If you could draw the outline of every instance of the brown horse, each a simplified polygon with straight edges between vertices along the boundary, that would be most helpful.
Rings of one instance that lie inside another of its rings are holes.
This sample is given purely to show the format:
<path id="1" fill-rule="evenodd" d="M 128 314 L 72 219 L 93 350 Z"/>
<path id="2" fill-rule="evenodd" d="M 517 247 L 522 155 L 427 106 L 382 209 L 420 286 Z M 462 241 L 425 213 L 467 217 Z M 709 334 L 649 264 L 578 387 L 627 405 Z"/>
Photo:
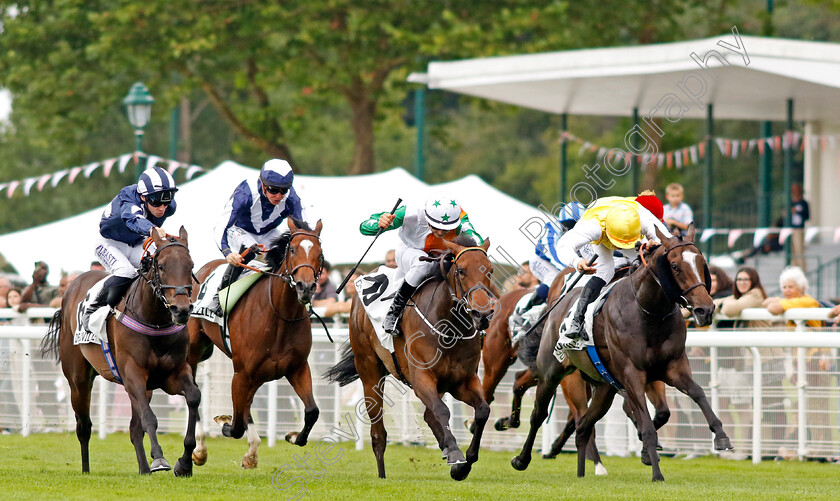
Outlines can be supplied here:
<path id="1" fill-rule="evenodd" d="M 215 344 L 232 359 L 234 371 L 231 387 L 234 415 L 217 417 L 224 435 L 239 439 L 247 430 L 249 449 L 241 463 L 244 468 L 255 468 L 258 462 L 257 450 L 260 442 L 255 426 L 248 426 L 253 422 L 250 409 L 255 393 L 266 382 L 286 377 L 305 405 L 303 431 L 287 434 L 286 440 L 298 446 L 306 445 L 310 431 L 318 419 L 319 411 L 313 396 L 311 374 L 308 359 L 312 344 L 311 326 L 307 306 L 311 301 L 322 268 L 323 260 L 320 238 L 322 224 L 320 220 L 313 231 L 305 222 L 288 218 L 290 233 L 282 235 L 267 252 L 266 261 L 272 267 L 238 301 L 227 319 L 231 352 L 227 352 L 219 325 L 196 317 L 191 318 L 188 324 L 190 335 L 190 363 L 195 371 L 198 363 L 211 357 Z M 203 430 L 199 424 L 198 445 L 193 458 L 198 466 L 205 463 L 207 456 Z M 203 266 L 197 275 L 201 282 L 225 260 L 215 260 Z"/>
<path id="2" fill-rule="evenodd" d="M 192 470 L 191 455 L 195 447 L 195 429 L 201 393 L 194 382 L 193 372 L 187 360 L 189 338 L 186 327 L 167 335 L 158 334 L 150 335 L 128 327 L 111 315 L 107 323 L 108 340 L 115 364 L 131 403 L 130 438 L 135 448 L 140 474 L 171 469 L 156 438 L 157 420 L 149 404 L 154 389 L 162 389 L 171 395 L 184 394 L 189 411 L 188 424 L 184 442 L 184 453 L 173 470 L 176 476 L 191 476 Z M 187 232 L 181 227 L 179 237 L 160 238 L 154 231 L 151 238 L 156 247 L 155 253 L 145 258 L 140 278 L 132 283 L 124 300 L 117 306 L 125 315 L 142 329 L 158 333 L 177 325 L 186 325 L 191 310 L 192 274 L 193 263 L 187 247 Z M 42 344 L 42 351 L 57 356 L 71 390 L 71 400 L 76 419 L 76 433 L 81 446 L 82 472 L 89 473 L 89 442 L 92 425 L 90 418 L 90 398 L 93 382 L 97 374 L 112 382 L 119 382 L 117 375 L 113 374 L 99 344 L 72 344 L 76 328 L 78 305 L 92 286 L 108 274 L 101 271 L 90 271 L 79 276 L 66 290 L 62 307 L 54 316 Z M 153 462 L 150 469 L 143 446 L 144 432 L 149 435 Z"/>
<path id="3" fill-rule="evenodd" d="M 657 233 L 662 244 L 650 253 L 645 264 L 615 286 L 593 325 L 595 350 L 604 366 L 625 391 L 625 409 L 632 416 L 652 466 L 652 480 L 664 481 L 658 462 L 656 426 L 648 413 L 644 397 L 650 383 L 663 381 L 691 397 L 699 405 L 714 435 L 715 450 L 730 450 L 731 444 L 699 385 L 694 382 L 685 351 L 686 327 L 677 304 L 691 309 L 698 326 L 705 326 L 711 322 L 714 306 L 708 293 L 709 279 L 705 259 L 693 243 L 695 231 L 691 224 L 686 240 Z M 587 443 L 594 429 L 594 424 L 606 414 L 618 389 L 605 382 L 585 351 L 568 351 L 564 363 L 558 363 L 553 354 L 561 323 L 579 292 L 571 291 L 548 317 L 542 339 L 534 350 L 534 342 L 520 348 L 520 357 L 539 373 L 535 407 L 531 416 L 531 429 L 520 454 L 512 459 L 512 466 L 520 471 L 527 468 L 536 434 L 547 413 L 547 406 L 556 386 L 566 376 L 578 368 L 595 387 L 589 409 L 577 423 L 576 442 L 578 449 L 578 476 L 585 476 L 585 458 L 581 446 Z M 533 334 L 525 341 L 534 341 Z"/>
<path id="4" fill-rule="evenodd" d="M 454 243 L 445 242 L 449 252 L 440 257 L 440 275 L 424 283 L 413 296 L 413 308 L 406 309 L 399 323 L 402 335 L 394 339 L 395 351 L 394 358 L 381 344 L 357 294 L 353 301 L 349 329 L 350 347 L 342 360 L 327 373 L 329 380 L 345 385 L 360 378 L 363 383 L 367 413 L 371 422 L 371 440 L 380 478 L 385 478 L 384 456 L 387 435 L 383 420 L 383 387 L 388 374 L 405 379 L 426 408 L 424 418 L 435 436 L 444 457 L 451 466 L 450 475 L 455 480 L 465 479 L 478 459 L 480 440 L 490 412 L 477 373 L 481 352 L 481 337 L 478 333 L 488 327 L 493 313 L 494 298 L 490 288 L 491 265 L 486 253 L 490 243 L 488 238 L 479 248 L 470 238 L 458 237 Z M 459 448 L 449 426 L 450 411 L 440 398 L 446 392 L 475 409 L 475 434 L 465 457 Z"/>

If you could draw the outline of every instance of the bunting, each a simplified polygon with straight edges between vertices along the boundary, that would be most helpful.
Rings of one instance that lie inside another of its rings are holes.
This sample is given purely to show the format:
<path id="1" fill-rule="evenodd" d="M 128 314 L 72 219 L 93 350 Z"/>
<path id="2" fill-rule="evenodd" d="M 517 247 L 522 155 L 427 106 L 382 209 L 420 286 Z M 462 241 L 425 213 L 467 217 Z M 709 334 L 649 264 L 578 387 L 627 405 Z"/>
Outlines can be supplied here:
<path id="1" fill-rule="evenodd" d="M 135 157 L 145 158 L 145 169 L 157 165 L 168 170 L 169 174 L 173 174 L 179 169 L 186 169 L 185 176 L 187 182 L 198 174 L 207 171 L 202 166 L 185 164 L 171 159 L 166 159 L 153 155 L 146 155 L 140 152 L 124 154 L 118 157 L 107 159 L 100 162 L 92 162 L 88 164 L 59 170 L 51 174 L 44 174 L 17 180 L 13 180 L 0 183 L 0 193 L 5 189 L 7 198 L 12 198 L 19 186 L 24 196 L 29 196 L 32 192 L 33 185 L 39 193 L 48 185 L 55 188 L 63 179 L 67 178 L 67 184 L 74 184 L 82 173 L 87 180 L 101 167 L 102 174 L 106 178 L 110 177 L 116 164 L 119 173 L 124 173 L 127 166 Z"/>

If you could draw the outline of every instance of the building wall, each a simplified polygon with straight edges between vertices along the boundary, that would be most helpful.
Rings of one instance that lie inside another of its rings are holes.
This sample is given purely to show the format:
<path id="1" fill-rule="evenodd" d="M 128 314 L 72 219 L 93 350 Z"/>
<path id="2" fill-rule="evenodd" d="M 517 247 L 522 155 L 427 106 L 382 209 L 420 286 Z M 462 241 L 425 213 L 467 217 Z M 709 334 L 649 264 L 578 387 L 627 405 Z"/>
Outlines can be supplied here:
<path id="1" fill-rule="evenodd" d="M 804 155 L 804 197 L 809 202 L 811 211 L 810 226 L 823 226 L 840 227 L 840 144 L 836 144 L 834 148 L 829 144 L 825 151 L 820 148 L 812 148 L 810 144 L 806 144 Z M 806 137 L 815 134 L 840 134 L 840 122 L 813 121 L 806 124 Z M 823 242 L 831 236 L 823 235 Z"/>

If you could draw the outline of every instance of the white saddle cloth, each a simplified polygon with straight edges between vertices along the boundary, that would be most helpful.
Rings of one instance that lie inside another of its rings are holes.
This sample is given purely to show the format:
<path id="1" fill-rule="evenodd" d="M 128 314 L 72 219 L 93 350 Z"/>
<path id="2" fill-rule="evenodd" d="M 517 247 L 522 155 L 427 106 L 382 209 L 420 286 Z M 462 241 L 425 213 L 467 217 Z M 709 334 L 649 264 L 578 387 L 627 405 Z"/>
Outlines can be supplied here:
<path id="1" fill-rule="evenodd" d="M 111 310 L 107 305 L 99 308 L 92 313 L 89 320 L 89 325 L 91 333 L 85 332 L 79 320 L 90 302 L 98 295 L 109 275 L 96 283 L 91 287 L 83 300 L 78 303 L 76 315 L 77 323 L 73 343 L 75 345 L 90 343 L 100 344 L 101 339 L 107 342 L 106 320 Z"/>
<path id="2" fill-rule="evenodd" d="M 369 318 L 382 345 L 392 353 L 395 351 L 392 336 L 385 332 L 383 323 L 395 295 L 403 282 L 404 276 L 398 269 L 380 266 L 377 270 L 356 279 L 354 283 L 366 313 Z"/>

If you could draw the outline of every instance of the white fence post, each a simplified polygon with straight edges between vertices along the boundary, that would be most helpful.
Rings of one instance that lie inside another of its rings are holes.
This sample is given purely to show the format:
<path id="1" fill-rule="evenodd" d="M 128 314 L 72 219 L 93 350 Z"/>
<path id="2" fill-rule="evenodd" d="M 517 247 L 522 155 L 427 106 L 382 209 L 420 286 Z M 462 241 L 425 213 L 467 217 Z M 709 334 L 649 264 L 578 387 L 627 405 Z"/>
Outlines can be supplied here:
<path id="1" fill-rule="evenodd" d="M 278 406 L 277 402 L 278 396 L 278 384 L 277 380 L 268 381 L 268 407 L 267 411 L 268 415 L 267 424 L 267 443 L 269 447 L 274 447 L 276 443 L 278 414 L 277 416 Z"/>
<path id="2" fill-rule="evenodd" d="M 98 390 L 97 392 L 98 396 L 98 437 L 103 440 L 106 438 L 107 434 L 108 386 L 108 381 L 101 377 L 97 378 Z"/>
<path id="3" fill-rule="evenodd" d="M 32 393 L 31 384 L 31 364 L 30 339 L 21 339 L 22 351 L 23 358 L 22 363 L 22 403 L 20 411 L 21 413 L 21 434 L 25 437 L 29 435 L 31 431 L 31 397 Z"/>
<path id="4" fill-rule="evenodd" d="M 758 348 L 752 347 L 749 350 L 753 357 L 753 402 L 752 445 L 752 462 L 758 465 L 761 461 L 762 430 L 761 428 L 762 420 L 762 414 L 761 410 L 762 404 L 762 358 Z"/>
<path id="5" fill-rule="evenodd" d="M 807 428 L 807 398 L 806 391 L 807 385 L 805 348 L 797 348 L 797 404 L 798 426 L 797 454 L 800 460 L 804 460 L 806 456 Z M 796 329 L 799 330 L 799 325 Z"/>

